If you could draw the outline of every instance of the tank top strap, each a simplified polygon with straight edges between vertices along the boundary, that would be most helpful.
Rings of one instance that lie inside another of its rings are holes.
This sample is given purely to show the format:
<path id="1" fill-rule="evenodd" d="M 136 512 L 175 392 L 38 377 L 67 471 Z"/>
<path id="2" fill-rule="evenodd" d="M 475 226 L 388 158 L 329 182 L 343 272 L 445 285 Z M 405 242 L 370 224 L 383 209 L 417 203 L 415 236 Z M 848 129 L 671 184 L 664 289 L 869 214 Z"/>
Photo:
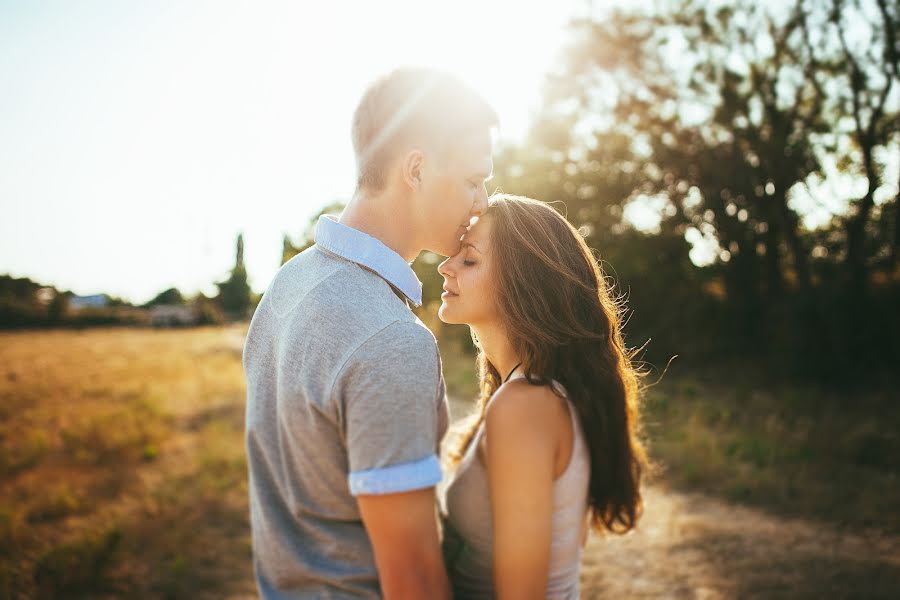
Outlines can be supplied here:
<path id="1" fill-rule="evenodd" d="M 569 397 L 566 389 L 558 380 L 552 379 L 550 383 L 551 388 L 559 394 L 566 398 L 568 401 Z M 524 379 L 526 374 L 514 371 L 506 381 L 511 381 L 517 379 Z"/>

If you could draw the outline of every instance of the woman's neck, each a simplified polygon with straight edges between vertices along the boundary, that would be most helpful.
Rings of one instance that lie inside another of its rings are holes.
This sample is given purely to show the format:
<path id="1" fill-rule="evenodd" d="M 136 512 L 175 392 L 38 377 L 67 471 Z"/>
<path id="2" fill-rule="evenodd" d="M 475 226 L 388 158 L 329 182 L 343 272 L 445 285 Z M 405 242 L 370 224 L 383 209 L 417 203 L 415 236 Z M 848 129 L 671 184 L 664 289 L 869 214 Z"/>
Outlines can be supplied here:
<path id="1" fill-rule="evenodd" d="M 502 380 L 508 377 L 512 370 L 520 363 L 521 359 L 512 347 L 505 332 L 499 326 L 473 326 L 472 328 L 478 338 L 480 347 L 490 362 L 497 370 Z"/>

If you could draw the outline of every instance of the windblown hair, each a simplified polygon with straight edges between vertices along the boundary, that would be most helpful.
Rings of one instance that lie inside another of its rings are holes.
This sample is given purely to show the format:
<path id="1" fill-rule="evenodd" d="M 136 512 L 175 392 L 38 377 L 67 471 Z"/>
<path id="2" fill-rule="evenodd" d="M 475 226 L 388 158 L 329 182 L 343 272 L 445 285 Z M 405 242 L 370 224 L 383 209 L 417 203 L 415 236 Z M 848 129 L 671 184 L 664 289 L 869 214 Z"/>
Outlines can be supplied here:
<path id="1" fill-rule="evenodd" d="M 624 306 L 612 297 L 605 277 L 595 257 L 578 231 L 548 204 L 522 197 L 503 194 L 492 197 L 484 217 L 492 222 L 491 249 L 497 292 L 497 310 L 511 345 L 521 360 L 527 380 L 534 385 L 546 385 L 555 379 L 564 386 L 581 422 L 590 454 L 591 467 L 589 493 L 592 526 L 596 530 L 623 534 L 634 527 L 642 512 L 641 477 L 650 464 L 639 436 L 639 378 L 645 374 L 632 367 L 633 351 L 626 349 L 620 329 Z M 479 348 L 478 359 L 481 393 L 477 412 L 450 452 L 450 463 L 459 463 L 484 418 L 488 401 L 501 384 L 501 375 Z"/>
<path id="2" fill-rule="evenodd" d="M 357 184 L 359 188 L 377 192 L 384 188 L 386 170 L 393 159 L 405 149 L 417 146 L 421 149 L 431 149 L 442 152 L 462 134 L 479 130 L 490 131 L 498 124 L 497 114 L 476 91 L 451 74 L 435 69 L 406 67 L 397 69 L 374 81 L 364 93 L 354 113 L 352 127 L 352 140 L 356 158 L 358 175 Z"/>

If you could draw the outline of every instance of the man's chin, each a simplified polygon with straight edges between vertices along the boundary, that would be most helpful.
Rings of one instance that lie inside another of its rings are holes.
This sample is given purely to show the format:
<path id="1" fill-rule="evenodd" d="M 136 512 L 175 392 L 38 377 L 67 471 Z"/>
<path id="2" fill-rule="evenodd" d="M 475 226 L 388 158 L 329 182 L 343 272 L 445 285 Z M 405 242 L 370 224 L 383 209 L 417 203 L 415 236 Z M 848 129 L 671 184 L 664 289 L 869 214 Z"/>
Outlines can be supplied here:
<path id="1" fill-rule="evenodd" d="M 449 257 L 453 256 L 459 252 L 461 248 L 461 235 L 460 238 L 443 240 L 434 240 L 431 246 L 425 246 L 426 250 L 445 257 Z"/>

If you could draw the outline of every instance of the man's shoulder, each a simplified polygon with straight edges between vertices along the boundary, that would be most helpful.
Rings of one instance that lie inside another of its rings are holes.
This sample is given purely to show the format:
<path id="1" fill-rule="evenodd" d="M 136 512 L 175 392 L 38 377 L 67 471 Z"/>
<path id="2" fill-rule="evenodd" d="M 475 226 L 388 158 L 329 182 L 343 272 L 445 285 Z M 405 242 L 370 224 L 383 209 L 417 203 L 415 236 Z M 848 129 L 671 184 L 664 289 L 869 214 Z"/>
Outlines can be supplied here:
<path id="1" fill-rule="evenodd" d="M 378 371 L 381 377 L 405 377 L 412 373 L 424 378 L 439 374 L 440 361 L 437 343 L 434 335 L 422 322 L 414 317 L 409 320 L 395 320 L 375 331 L 369 331 L 365 337 L 358 338 L 354 348 L 349 349 L 343 371 L 359 368 Z"/>
<path id="2" fill-rule="evenodd" d="M 307 252 L 311 253 L 304 261 L 298 254 L 298 264 L 294 270 L 299 274 L 304 271 L 315 278 L 316 273 L 326 276 L 321 278 L 322 285 L 316 285 L 314 297 L 326 297 L 329 302 L 338 302 L 346 306 L 358 305 L 371 312 L 373 302 L 386 302 L 390 307 L 404 309 L 404 312 L 410 312 L 407 306 L 393 291 L 390 285 L 381 276 L 357 263 L 333 254 L 314 245 Z"/>
<path id="3" fill-rule="evenodd" d="M 338 373 L 338 379 L 348 378 L 371 389 L 380 388 L 394 390 L 399 385 L 405 396 L 408 392 L 415 396 L 434 392 L 441 377 L 441 363 L 435 336 L 421 321 L 414 320 L 394 321 L 360 341 L 347 355 Z M 403 401 L 398 395 L 397 401 Z"/>
<path id="4" fill-rule="evenodd" d="M 367 340 L 370 345 L 384 353 L 386 349 L 390 350 L 399 348 L 403 350 L 403 354 L 413 354 L 421 352 L 429 353 L 436 350 L 437 344 L 435 336 L 421 320 L 410 314 L 409 318 L 395 320 L 387 324 L 376 332 Z"/>
<path id="5" fill-rule="evenodd" d="M 436 344 L 433 334 L 416 316 L 388 283 L 378 275 L 359 265 L 313 246 L 287 263 L 279 275 L 286 283 L 277 287 L 283 290 L 281 306 L 290 306 L 289 334 L 305 337 L 327 338 L 329 345 L 339 343 L 357 347 L 370 338 L 393 338 L 419 348 Z"/>
<path id="6" fill-rule="evenodd" d="M 377 321 L 379 316 L 385 313 L 394 318 L 400 318 L 411 312 L 403 301 L 398 298 L 388 283 L 378 275 L 353 262 L 313 245 L 285 263 L 278 272 L 270 289 L 288 295 L 292 306 L 298 308 L 304 305 L 342 310 L 352 317 L 373 318 Z"/>

